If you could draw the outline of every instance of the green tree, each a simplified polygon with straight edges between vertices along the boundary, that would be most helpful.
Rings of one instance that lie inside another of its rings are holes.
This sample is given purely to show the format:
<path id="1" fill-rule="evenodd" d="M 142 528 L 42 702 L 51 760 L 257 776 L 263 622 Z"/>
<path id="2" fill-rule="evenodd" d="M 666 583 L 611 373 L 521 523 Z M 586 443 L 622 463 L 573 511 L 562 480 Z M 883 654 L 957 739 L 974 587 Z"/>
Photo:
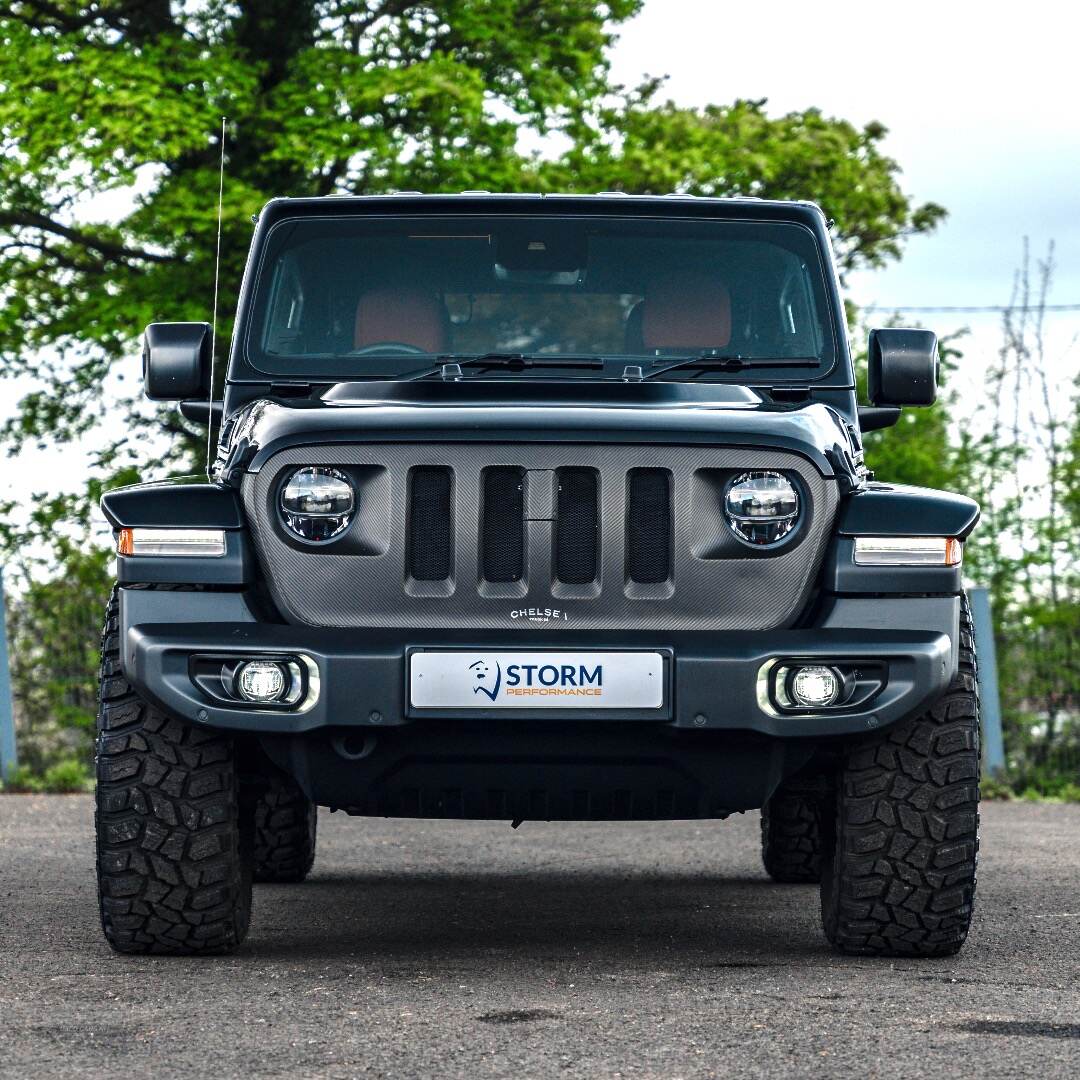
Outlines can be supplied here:
<path id="1" fill-rule="evenodd" d="M 1053 375 L 1047 344 L 1047 312 L 1055 270 L 1053 244 L 1044 259 L 1032 263 L 1026 241 L 1010 304 L 1003 317 L 1001 347 L 986 371 L 987 398 L 966 430 L 959 434 L 957 452 L 965 489 L 982 503 L 983 519 L 967 548 L 967 573 L 990 589 L 994 617 L 1006 746 L 1018 788 L 1032 787 L 1052 794 L 1060 784 L 1080 781 L 1080 531 L 1077 527 L 1080 498 L 1080 383 L 1064 394 Z"/>
<path id="2" fill-rule="evenodd" d="M 638 10 L 641 0 L 453 0 L 245 0 L 187 5 L 160 0 L 105 0 L 84 4 L 55 0 L 15 0 L 0 7 L 0 281 L 0 372 L 34 379 L 6 433 L 9 442 L 72 439 L 108 421 L 118 433 L 103 464 L 149 457 L 139 432 L 163 431 L 176 464 L 198 464 L 201 435 L 169 408 L 148 415 L 135 387 L 121 409 L 107 376 L 122 359 L 132 376 L 134 343 L 143 324 L 156 319 L 205 319 L 212 291 L 220 116 L 228 116 L 220 334 L 227 335 L 254 214 L 270 196 L 460 189 L 668 192 L 817 199 L 836 222 L 836 240 L 845 270 L 895 257 L 906 234 L 931 230 L 944 211 L 933 205 L 915 206 L 899 187 L 897 164 L 879 151 L 886 130 L 876 123 L 861 129 L 813 110 L 770 119 L 761 101 L 687 110 L 659 100 L 659 80 L 631 92 L 609 85 L 607 55 L 615 27 Z M 88 199 L 135 184 L 139 195 L 119 221 L 105 222 Z M 554 159 L 520 151 L 520 135 L 559 136 L 566 151 Z"/>
<path id="3" fill-rule="evenodd" d="M 31 385 L 0 437 L 15 454 L 23 444 L 72 441 L 95 432 L 94 477 L 86 490 L 43 494 L 34 507 L 0 507 L 0 544 L 19 583 L 11 619 L 17 655 L 16 689 L 22 720 L 44 749 L 57 731 L 84 731 L 92 714 L 96 628 L 109 584 L 110 564 L 92 529 L 91 511 L 103 486 L 137 480 L 140 467 L 189 471 L 202 465 L 205 434 L 170 407 L 151 408 L 141 398 L 135 353 L 142 326 L 155 319 L 206 319 L 212 301 L 221 117 L 227 122 L 219 342 L 227 340 L 254 215 L 270 197 L 469 189 L 746 195 L 816 200 L 832 216 L 842 271 L 895 258 L 906 235 L 932 229 L 944 212 L 933 204 L 915 206 L 899 185 L 899 166 L 881 152 L 883 126 L 857 127 L 814 110 L 771 118 L 760 100 L 686 110 L 663 100 L 659 79 L 631 91 L 610 84 L 608 54 L 617 26 L 636 12 L 642 0 L 209 0 L 194 4 L 165 0 L 0 0 L 0 376 Z M 101 197 L 111 195 L 121 214 L 106 214 Z"/>

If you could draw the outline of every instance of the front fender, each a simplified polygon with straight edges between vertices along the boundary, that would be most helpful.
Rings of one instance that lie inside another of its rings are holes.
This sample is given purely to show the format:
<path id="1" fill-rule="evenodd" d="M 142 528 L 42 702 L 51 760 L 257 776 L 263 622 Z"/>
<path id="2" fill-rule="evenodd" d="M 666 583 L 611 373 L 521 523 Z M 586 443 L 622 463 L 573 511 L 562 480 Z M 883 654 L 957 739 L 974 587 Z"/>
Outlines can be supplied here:
<path id="1" fill-rule="evenodd" d="M 122 584 L 160 584 L 228 586 L 242 586 L 255 580 L 255 561 L 237 493 L 226 485 L 173 480 L 129 486 L 108 491 L 101 499 L 102 512 L 115 531 L 126 528 L 179 529 L 221 529 L 225 535 L 225 554 L 217 557 L 117 555 L 117 579 Z"/>
<path id="2" fill-rule="evenodd" d="M 978 524 L 980 511 L 978 503 L 964 495 L 910 486 L 872 482 L 848 498 L 841 508 L 837 531 L 841 537 L 876 536 L 956 537 L 964 541 Z"/>

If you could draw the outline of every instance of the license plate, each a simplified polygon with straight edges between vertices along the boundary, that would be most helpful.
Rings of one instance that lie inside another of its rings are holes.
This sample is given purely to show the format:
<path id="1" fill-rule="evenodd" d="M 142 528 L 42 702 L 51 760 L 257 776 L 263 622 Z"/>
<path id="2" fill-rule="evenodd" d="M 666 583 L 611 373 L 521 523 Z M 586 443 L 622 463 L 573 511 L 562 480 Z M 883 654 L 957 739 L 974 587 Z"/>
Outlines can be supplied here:
<path id="1" fill-rule="evenodd" d="M 658 709 L 664 704 L 664 660 L 659 652 L 555 651 L 461 650 L 457 651 L 423 651 L 412 653 L 410 667 L 410 702 L 414 708 L 464 709 Z"/>

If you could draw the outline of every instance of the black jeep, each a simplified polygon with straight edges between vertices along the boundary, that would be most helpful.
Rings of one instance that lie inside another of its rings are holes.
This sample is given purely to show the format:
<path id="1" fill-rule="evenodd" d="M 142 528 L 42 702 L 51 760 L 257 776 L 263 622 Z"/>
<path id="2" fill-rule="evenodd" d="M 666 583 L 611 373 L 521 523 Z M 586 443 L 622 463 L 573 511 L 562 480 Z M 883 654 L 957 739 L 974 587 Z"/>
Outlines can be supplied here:
<path id="1" fill-rule="evenodd" d="M 149 325 L 143 353 L 146 394 L 221 427 L 210 482 L 148 484 L 108 493 L 102 507 L 117 535 L 117 585 L 104 632 L 97 770 L 97 866 L 105 937 L 120 952 L 221 952 L 239 945 L 249 925 L 252 881 L 301 881 L 314 862 L 317 804 L 359 815 L 559 821 L 715 818 L 760 807 L 765 870 L 779 882 L 819 882 L 825 936 L 847 953 L 933 955 L 955 953 L 969 930 L 975 885 L 979 759 L 976 663 L 960 560 L 979 508 L 963 496 L 875 483 L 864 466 L 860 433 L 895 423 L 901 406 L 933 403 L 938 359 L 935 335 L 925 330 L 879 329 L 869 339 L 868 407 L 858 406 L 845 318 L 825 217 L 813 204 L 680 197 L 464 195 L 273 200 L 259 216 L 239 301 L 222 401 L 213 400 L 211 327 L 187 322 Z"/>

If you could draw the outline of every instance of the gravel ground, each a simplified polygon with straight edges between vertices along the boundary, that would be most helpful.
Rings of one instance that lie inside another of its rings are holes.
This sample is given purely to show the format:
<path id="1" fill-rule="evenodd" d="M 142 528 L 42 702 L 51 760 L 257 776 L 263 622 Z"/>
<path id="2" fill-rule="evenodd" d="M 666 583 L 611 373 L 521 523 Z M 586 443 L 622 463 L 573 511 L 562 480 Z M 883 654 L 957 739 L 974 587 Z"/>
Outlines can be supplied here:
<path id="1" fill-rule="evenodd" d="M 941 961 L 877 961 L 834 956 L 820 936 L 816 887 L 770 885 L 759 866 L 757 814 L 722 823 L 526 824 L 516 831 L 491 823 L 365 820 L 323 814 L 316 870 L 303 886 L 257 886 L 253 929 L 241 953 L 218 959 L 126 958 L 111 954 L 100 934 L 93 888 L 90 799 L 83 797 L 0 796 L 0 1076 L 443 1077 L 1077 1076 L 1080 1065 L 1080 806 L 986 804 L 976 926 L 961 956 Z"/>

